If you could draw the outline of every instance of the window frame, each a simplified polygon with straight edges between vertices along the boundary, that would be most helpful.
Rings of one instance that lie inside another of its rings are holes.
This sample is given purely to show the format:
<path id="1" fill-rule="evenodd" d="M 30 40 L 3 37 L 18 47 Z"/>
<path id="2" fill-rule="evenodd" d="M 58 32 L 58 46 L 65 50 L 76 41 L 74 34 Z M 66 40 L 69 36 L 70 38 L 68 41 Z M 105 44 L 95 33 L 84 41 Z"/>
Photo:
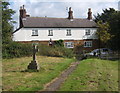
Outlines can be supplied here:
<path id="1" fill-rule="evenodd" d="M 67 29 L 66 32 L 66 36 L 71 36 L 72 34 L 71 33 L 71 29 Z"/>
<path id="2" fill-rule="evenodd" d="M 85 31 L 85 35 L 88 35 L 86 36 L 91 35 L 91 29 L 86 29 Z"/>
<path id="3" fill-rule="evenodd" d="M 74 42 L 65 42 L 64 45 L 66 48 L 74 48 Z"/>
<path id="4" fill-rule="evenodd" d="M 49 30 L 48 31 L 48 36 L 53 36 L 53 30 L 51 29 Z"/>
<path id="5" fill-rule="evenodd" d="M 84 41 L 84 47 L 88 48 L 86 47 L 92 47 L 93 42 L 91 41 Z"/>
<path id="6" fill-rule="evenodd" d="M 32 30 L 32 36 L 38 36 L 38 30 Z"/>

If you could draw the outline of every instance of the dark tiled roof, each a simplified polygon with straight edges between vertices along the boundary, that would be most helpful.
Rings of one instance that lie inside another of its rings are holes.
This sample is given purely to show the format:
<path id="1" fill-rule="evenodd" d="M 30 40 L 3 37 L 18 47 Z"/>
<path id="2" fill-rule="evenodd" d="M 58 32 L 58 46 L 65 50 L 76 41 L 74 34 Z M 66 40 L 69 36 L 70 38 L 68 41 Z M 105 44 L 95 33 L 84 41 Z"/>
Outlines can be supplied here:
<path id="1" fill-rule="evenodd" d="M 65 27 L 82 27 L 80 28 L 85 27 L 97 27 L 95 22 L 93 21 L 91 21 L 87 19 L 74 18 L 73 21 L 68 20 L 70 19 L 64 18 L 54 18 L 40 17 L 27 17 L 27 18 L 23 20 L 23 26 L 26 27 L 42 27 L 40 28 L 44 27 L 42 28 L 47 27 L 62 27 L 60 28 Z"/>

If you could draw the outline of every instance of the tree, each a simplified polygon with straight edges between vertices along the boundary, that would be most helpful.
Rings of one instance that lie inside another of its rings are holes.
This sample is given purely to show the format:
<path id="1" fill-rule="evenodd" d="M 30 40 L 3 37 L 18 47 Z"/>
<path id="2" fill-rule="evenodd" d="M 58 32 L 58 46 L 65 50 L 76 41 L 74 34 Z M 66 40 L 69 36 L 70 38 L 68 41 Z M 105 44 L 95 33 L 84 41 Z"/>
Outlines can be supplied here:
<path id="1" fill-rule="evenodd" d="M 110 31 L 111 34 L 115 36 L 111 38 L 108 43 L 111 49 L 112 47 L 113 50 L 117 50 L 120 51 L 120 38 L 119 40 L 120 36 L 120 25 L 119 27 L 120 21 L 120 11 L 118 11 L 111 16 L 111 20 L 109 21 L 111 30 Z"/>
<path id="2" fill-rule="evenodd" d="M 103 13 L 99 14 L 99 12 L 96 17 L 95 15 L 95 21 L 98 22 L 98 25 L 103 28 L 102 30 L 108 27 L 109 27 L 109 30 L 107 31 L 102 31 L 100 32 L 104 34 L 99 36 L 102 38 L 100 39 L 104 39 L 102 41 L 108 45 L 108 47 L 114 50 L 119 50 L 120 52 L 120 47 L 119 49 L 120 45 L 119 43 L 120 41 L 119 36 L 120 38 L 119 34 L 120 36 L 120 25 L 119 27 L 120 21 L 120 11 L 116 11 L 115 9 L 111 8 L 110 8 L 108 9 L 103 10 Z M 100 25 L 99 21 L 100 23 L 100 20 L 102 24 Z M 109 25 L 110 26 L 107 25 L 108 23 Z M 102 25 L 104 26 L 101 26 Z"/>
<path id="3" fill-rule="evenodd" d="M 97 24 L 99 28 L 98 29 L 97 33 L 96 33 L 102 44 L 103 42 L 104 46 L 108 41 L 109 40 L 114 36 L 109 33 L 110 29 L 109 23 L 108 22 L 104 23 L 102 21 L 98 21 Z"/>
<path id="4" fill-rule="evenodd" d="M 111 20 L 111 16 L 115 13 L 116 13 L 115 9 L 114 8 L 111 8 L 103 10 L 103 13 L 99 14 L 98 12 L 96 17 L 94 14 L 95 20 L 95 22 L 101 21 L 104 22 L 109 22 L 107 21 Z"/>
<path id="5" fill-rule="evenodd" d="M 10 42 L 12 39 L 13 25 L 14 22 L 15 24 L 15 21 L 13 21 L 12 16 L 12 15 L 16 12 L 11 9 L 10 10 L 8 6 L 11 5 L 7 2 L 2 2 L 2 42 L 3 44 L 6 43 Z"/>

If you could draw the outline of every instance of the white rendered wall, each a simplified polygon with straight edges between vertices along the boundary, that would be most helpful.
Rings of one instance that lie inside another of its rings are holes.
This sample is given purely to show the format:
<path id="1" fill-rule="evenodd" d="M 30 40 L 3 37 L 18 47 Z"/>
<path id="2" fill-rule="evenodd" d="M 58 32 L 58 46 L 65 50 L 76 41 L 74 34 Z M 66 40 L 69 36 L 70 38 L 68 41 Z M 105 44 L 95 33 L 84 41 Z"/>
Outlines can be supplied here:
<path id="1" fill-rule="evenodd" d="M 31 41 L 35 40 L 42 41 L 46 41 L 50 40 L 50 38 L 53 40 L 61 40 L 59 39 L 66 40 L 76 40 L 91 39 L 97 39 L 95 34 L 97 30 L 97 28 L 22 28 L 21 29 L 14 33 L 13 36 L 13 40 L 16 41 Z M 38 30 L 38 36 L 32 36 L 32 30 Z M 91 29 L 91 35 L 87 35 L 89 36 L 85 35 L 85 33 L 86 29 Z M 71 36 L 66 36 L 67 30 L 67 29 L 71 29 Z M 53 36 L 48 36 L 48 30 L 53 30 Z"/>

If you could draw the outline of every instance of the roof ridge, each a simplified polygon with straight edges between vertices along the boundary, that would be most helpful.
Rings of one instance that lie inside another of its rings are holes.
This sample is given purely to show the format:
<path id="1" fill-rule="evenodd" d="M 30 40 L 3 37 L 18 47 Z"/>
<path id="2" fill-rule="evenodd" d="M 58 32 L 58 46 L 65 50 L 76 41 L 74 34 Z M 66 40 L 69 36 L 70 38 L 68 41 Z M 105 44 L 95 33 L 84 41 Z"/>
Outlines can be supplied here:
<path id="1" fill-rule="evenodd" d="M 27 17 L 30 18 L 57 18 L 55 17 Z M 64 19 L 64 18 L 63 17 L 63 19 Z"/>
<path id="2" fill-rule="evenodd" d="M 47 18 L 60 19 L 69 19 L 67 18 L 62 18 L 50 17 L 27 17 L 30 18 Z M 86 20 L 88 18 L 73 18 L 73 20 L 76 19 Z"/>

